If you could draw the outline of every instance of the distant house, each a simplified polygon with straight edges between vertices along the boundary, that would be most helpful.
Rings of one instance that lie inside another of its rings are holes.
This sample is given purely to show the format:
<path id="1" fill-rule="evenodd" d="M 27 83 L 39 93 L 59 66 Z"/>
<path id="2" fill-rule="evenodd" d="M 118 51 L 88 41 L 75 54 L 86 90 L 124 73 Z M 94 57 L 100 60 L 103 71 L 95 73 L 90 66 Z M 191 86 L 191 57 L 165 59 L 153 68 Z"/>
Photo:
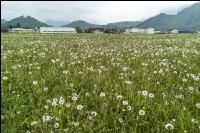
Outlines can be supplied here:
<path id="1" fill-rule="evenodd" d="M 90 31 L 92 33 L 99 34 L 103 34 L 105 29 L 103 28 L 89 28 L 88 31 Z"/>
<path id="2" fill-rule="evenodd" d="M 39 27 L 35 29 L 38 31 L 36 32 L 43 33 L 77 33 L 75 28 L 67 27 Z"/>
<path id="3" fill-rule="evenodd" d="M 16 32 L 20 33 L 29 32 L 34 32 L 34 30 L 33 29 L 29 29 L 19 28 L 11 28 L 7 30 L 10 32 Z"/>
<path id="4" fill-rule="evenodd" d="M 154 34 L 155 33 L 154 28 L 148 28 L 144 29 L 136 28 L 129 28 L 131 29 L 127 29 L 126 28 L 125 33 L 137 33 L 150 34 Z"/>
<path id="5" fill-rule="evenodd" d="M 169 30 L 169 33 L 174 34 L 178 34 L 179 32 L 179 30 L 177 29 L 173 29 Z"/>

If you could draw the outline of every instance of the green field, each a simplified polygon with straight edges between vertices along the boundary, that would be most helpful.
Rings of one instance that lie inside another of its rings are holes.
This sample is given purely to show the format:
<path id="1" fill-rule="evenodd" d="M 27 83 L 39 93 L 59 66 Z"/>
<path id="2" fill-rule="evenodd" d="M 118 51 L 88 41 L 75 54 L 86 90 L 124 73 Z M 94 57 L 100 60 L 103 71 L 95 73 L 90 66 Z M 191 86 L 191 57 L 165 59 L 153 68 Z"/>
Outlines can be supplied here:
<path id="1" fill-rule="evenodd" d="M 1 33 L 1 132 L 6 133 L 60 133 L 64 132 L 75 133 L 170 133 L 200 133 L 200 35 L 138 35 L 108 34 L 99 35 L 91 34 L 75 34 L 69 35 L 59 34 L 55 35 L 51 34 L 19 34 Z"/>

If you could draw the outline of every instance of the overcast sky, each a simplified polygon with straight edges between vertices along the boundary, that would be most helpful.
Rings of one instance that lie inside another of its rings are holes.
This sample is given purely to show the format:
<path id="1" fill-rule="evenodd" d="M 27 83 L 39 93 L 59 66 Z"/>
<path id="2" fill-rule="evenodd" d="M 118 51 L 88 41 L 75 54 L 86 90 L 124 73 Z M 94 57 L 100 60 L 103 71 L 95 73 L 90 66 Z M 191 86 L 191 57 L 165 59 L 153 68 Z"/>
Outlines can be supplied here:
<path id="1" fill-rule="evenodd" d="M 101 24 L 105 24 L 110 22 L 123 21 L 136 21 L 143 20 L 158 14 L 162 12 L 170 13 L 176 11 L 182 7 L 188 6 L 198 2 L 199 1 L 162 1 L 158 2 L 148 1 L 65 1 L 41 1 L 2 1 L 1 4 L 1 17 L 7 20 L 9 20 L 22 15 L 29 15 L 38 19 L 42 21 L 50 20 L 69 21 L 80 20 L 84 20 L 92 23 Z"/>

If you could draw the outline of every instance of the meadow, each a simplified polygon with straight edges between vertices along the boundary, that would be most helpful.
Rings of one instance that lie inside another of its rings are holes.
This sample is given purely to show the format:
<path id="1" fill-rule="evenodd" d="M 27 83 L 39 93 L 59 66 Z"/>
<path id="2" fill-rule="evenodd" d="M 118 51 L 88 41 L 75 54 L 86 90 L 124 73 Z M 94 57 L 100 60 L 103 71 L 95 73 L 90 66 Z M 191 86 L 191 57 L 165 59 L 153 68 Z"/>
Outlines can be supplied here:
<path id="1" fill-rule="evenodd" d="M 65 132 L 70 133 L 196 133 L 200 132 L 200 35 L 140 35 L 106 34 L 99 35 L 91 34 L 31 34 L 1 33 L 1 131 L 4 133 L 61 133 Z"/>

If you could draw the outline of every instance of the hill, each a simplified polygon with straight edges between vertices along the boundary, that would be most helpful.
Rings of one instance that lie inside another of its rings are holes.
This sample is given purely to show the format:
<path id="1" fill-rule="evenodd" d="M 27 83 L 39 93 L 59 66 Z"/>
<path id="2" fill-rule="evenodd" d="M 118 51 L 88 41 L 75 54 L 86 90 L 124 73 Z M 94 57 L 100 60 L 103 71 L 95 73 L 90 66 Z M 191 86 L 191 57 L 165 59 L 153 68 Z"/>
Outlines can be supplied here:
<path id="1" fill-rule="evenodd" d="M 169 15 L 162 13 L 156 16 L 152 17 L 141 23 L 137 25 L 137 27 L 142 28 L 152 27 L 156 29 L 157 30 L 167 30 L 173 28 L 177 28 L 181 30 L 200 30 L 200 3 L 196 3 L 189 7 L 185 8 L 179 12 L 175 15 Z"/>
<path id="2" fill-rule="evenodd" d="M 38 20 L 30 16 L 25 16 L 27 17 L 23 16 L 19 16 L 21 17 L 18 17 L 6 22 L 7 23 L 2 24 L 2 27 L 14 26 L 17 25 L 18 22 L 20 24 L 22 28 L 30 28 L 35 29 L 36 27 L 45 26 L 49 26 L 49 25 Z"/>

